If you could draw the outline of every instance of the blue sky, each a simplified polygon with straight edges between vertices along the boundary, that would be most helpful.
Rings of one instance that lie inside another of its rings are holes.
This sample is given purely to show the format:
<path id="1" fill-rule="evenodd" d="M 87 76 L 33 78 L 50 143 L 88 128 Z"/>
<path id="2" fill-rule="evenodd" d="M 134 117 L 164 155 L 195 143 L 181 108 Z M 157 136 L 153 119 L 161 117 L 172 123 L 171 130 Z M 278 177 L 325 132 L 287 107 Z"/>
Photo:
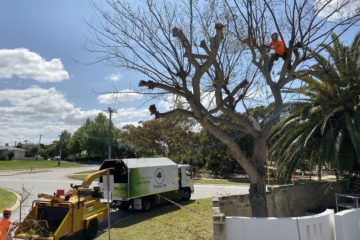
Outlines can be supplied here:
<path id="1" fill-rule="evenodd" d="M 26 141 L 37 142 L 41 133 L 43 143 L 48 143 L 56 139 L 62 130 L 74 131 L 85 122 L 86 118 L 92 118 L 109 106 L 119 111 L 114 117 L 114 124 L 119 127 L 128 124 L 136 124 L 138 121 L 152 119 L 147 109 L 151 102 L 144 96 L 130 92 L 136 89 L 140 77 L 132 73 L 98 63 L 94 64 L 86 64 L 95 60 L 96 56 L 84 49 L 85 40 L 91 36 L 86 20 L 91 20 L 94 15 L 90 0 L 3 0 L 0 3 L 0 124 L 0 145 L 7 143 L 13 145 L 15 141 Z M 117 95 L 113 103 L 114 98 L 103 93 L 116 90 L 126 91 L 126 94 Z M 164 101 L 157 101 L 159 109 L 168 108 L 168 103 Z M 354 29 L 342 39 L 349 40 L 358 29 Z"/>
<path id="2" fill-rule="evenodd" d="M 16 141 L 27 141 L 37 142 L 40 134 L 42 134 L 42 142 L 48 143 L 55 139 L 63 129 L 73 131 L 83 123 L 87 117 L 93 118 L 96 114 L 110 106 L 121 111 L 114 116 L 114 123 L 119 127 L 128 123 L 136 123 L 140 120 L 150 119 L 145 98 L 137 94 L 125 94 L 117 97 L 117 103 L 111 103 L 109 97 L 100 95 L 106 91 L 134 89 L 137 85 L 137 81 L 128 81 L 137 77 L 133 74 L 121 72 L 117 69 L 101 64 L 84 64 L 95 60 L 95 56 L 84 49 L 86 38 L 90 36 L 89 29 L 85 21 L 92 19 L 93 11 L 89 0 L 37 0 L 33 1 L 5 0 L 0 3 L 0 69 L 0 123 L 2 127 L 0 134 L 0 145 L 7 143 L 12 144 Z"/>

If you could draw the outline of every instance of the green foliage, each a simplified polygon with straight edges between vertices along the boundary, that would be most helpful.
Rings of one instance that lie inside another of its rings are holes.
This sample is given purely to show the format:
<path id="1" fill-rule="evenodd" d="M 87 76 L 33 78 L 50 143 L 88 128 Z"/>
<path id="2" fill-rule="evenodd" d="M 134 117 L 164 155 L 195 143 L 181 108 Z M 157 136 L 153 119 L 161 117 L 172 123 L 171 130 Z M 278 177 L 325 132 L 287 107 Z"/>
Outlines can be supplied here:
<path id="1" fill-rule="evenodd" d="M 78 157 L 84 155 L 88 158 L 103 160 L 107 157 L 108 147 L 109 140 L 110 141 L 115 151 L 118 147 L 117 139 L 119 139 L 120 133 L 119 129 L 114 126 L 111 127 L 111 134 L 109 137 L 109 120 L 103 113 L 99 113 L 94 120 L 87 119 L 87 120 L 73 135 L 69 141 L 66 145 L 70 152 Z"/>
<path id="2" fill-rule="evenodd" d="M 41 145 L 39 150 L 39 154 L 46 159 L 54 157 L 59 155 L 60 143 L 57 139 L 50 144 L 46 145 Z"/>
<path id="3" fill-rule="evenodd" d="M 195 133 L 192 131 L 192 122 L 183 118 L 167 118 L 163 119 L 160 119 L 143 122 L 137 127 L 130 125 L 124 126 L 121 138 L 128 145 L 135 150 L 136 155 L 140 157 L 167 156 L 172 158 L 178 162 L 187 162 L 197 146 Z"/>
<path id="4" fill-rule="evenodd" d="M 340 172 L 349 171 L 358 173 L 360 164 L 360 113 L 358 108 L 360 101 L 360 32 L 351 46 L 346 46 L 341 43 L 336 35 L 333 35 L 333 46 L 324 46 L 329 56 L 329 60 L 320 54 L 315 56 L 317 63 L 312 66 L 312 74 L 301 79 L 307 84 L 295 91 L 306 97 L 302 102 L 294 105 L 289 115 L 276 125 L 270 138 L 270 145 L 269 158 L 276 160 L 280 177 L 284 179 L 289 178 L 300 162 L 322 166 L 326 163 L 330 164 Z"/>
<path id="5" fill-rule="evenodd" d="M 119 142 L 120 135 L 120 131 L 116 126 L 112 126 L 111 130 L 111 134 L 109 137 L 109 120 L 103 113 L 99 113 L 94 120 L 87 119 L 86 122 L 72 134 L 65 129 L 60 135 L 60 139 L 54 141 L 50 144 L 46 145 L 41 144 L 38 153 L 46 159 L 48 158 L 52 158 L 60 154 L 60 147 L 62 144 L 62 159 L 74 159 L 97 160 L 102 161 L 107 157 L 108 149 L 109 140 L 112 146 L 112 156 L 118 158 L 131 157 L 135 157 L 135 153 L 130 147 L 123 143 Z"/>
<path id="6" fill-rule="evenodd" d="M 9 152 L 7 155 L 8 159 L 11 160 L 12 160 L 15 154 L 13 153 L 15 152 Z"/>
<path id="7" fill-rule="evenodd" d="M 70 154 L 71 153 L 70 148 L 71 133 L 66 130 L 65 130 L 61 132 L 60 136 L 60 140 L 58 143 L 57 141 L 56 150 L 58 150 L 56 155 L 59 155 L 60 153 L 60 148 L 62 144 L 61 158 L 63 159 L 67 159 Z"/>
<path id="8" fill-rule="evenodd" d="M 211 171 L 214 175 L 218 175 L 225 176 L 231 173 L 239 171 L 242 169 L 237 161 L 233 159 L 231 154 L 226 146 L 221 142 L 211 135 L 204 131 L 199 132 L 199 145 L 201 146 L 200 153 L 201 158 L 202 162 L 198 164 L 200 168 L 204 168 Z M 234 132 L 231 133 L 236 140 L 244 151 L 248 156 L 251 154 L 252 148 L 252 141 L 247 137 L 239 133 Z"/>

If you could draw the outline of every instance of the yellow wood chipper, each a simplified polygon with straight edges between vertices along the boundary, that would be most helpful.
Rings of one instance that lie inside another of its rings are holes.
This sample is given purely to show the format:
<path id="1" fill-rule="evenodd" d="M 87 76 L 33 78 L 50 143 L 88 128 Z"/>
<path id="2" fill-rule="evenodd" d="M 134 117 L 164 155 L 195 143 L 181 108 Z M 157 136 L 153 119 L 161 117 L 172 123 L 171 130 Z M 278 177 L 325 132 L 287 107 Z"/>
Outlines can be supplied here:
<path id="1" fill-rule="evenodd" d="M 15 231 L 15 238 L 23 239 L 46 240 L 62 240 L 76 233 L 83 232 L 85 239 L 93 239 L 97 235 L 99 224 L 107 218 L 108 214 L 108 204 L 101 202 L 104 194 L 100 191 L 98 187 L 90 188 L 91 183 L 97 178 L 109 174 L 110 169 L 105 169 L 89 175 L 84 179 L 81 185 L 71 186 L 71 189 L 65 194 L 63 190 L 59 190 L 53 196 L 42 193 L 38 195 L 38 199 L 34 201 L 31 209 L 28 215 Z"/>

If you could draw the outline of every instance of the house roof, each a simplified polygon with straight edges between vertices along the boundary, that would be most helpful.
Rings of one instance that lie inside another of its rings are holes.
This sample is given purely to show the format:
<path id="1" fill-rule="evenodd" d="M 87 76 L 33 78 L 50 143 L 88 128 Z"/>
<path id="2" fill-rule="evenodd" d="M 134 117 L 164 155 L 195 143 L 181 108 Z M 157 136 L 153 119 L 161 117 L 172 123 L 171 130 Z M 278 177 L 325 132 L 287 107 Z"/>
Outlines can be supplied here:
<path id="1" fill-rule="evenodd" d="M 0 150 L 15 151 L 21 151 L 26 152 L 27 150 L 19 148 L 8 146 L 0 146 Z"/>

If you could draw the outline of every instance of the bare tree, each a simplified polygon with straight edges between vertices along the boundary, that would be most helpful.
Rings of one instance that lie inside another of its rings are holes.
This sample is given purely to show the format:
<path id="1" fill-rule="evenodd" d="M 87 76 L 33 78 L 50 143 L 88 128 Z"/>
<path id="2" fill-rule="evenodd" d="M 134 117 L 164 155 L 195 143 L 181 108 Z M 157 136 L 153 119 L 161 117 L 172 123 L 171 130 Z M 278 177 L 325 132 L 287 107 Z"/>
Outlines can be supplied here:
<path id="1" fill-rule="evenodd" d="M 88 50 L 100 54 L 98 60 L 117 67 L 129 69 L 142 74 L 148 79 L 139 81 L 139 86 L 145 88 L 156 97 L 174 96 L 175 104 L 172 110 L 163 112 L 154 105 L 149 106 L 150 113 L 158 117 L 165 117 L 175 114 L 180 114 L 194 119 L 207 131 L 226 145 L 233 156 L 248 174 L 250 182 L 250 199 L 253 216 L 267 216 L 265 181 L 266 140 L 272 127 L 278 120 L 287 100 L 287 95 L 281 91 L 297 78 L 299 74 L 312 74 L 306 68 L 305 62 L 311 59 L 314 51 L 321 51 L 317 44 L 326 43 L 331 32 L 338 30 L 342 33 L 358 21 L 359 17 L 358 11 L 346 16 L 340 14 L 347 4 L 340 4 L 334 7 L 330 1 L 286 0 L 273 1 L 261 0 L 256 1 L 244 0 L 240 1 L 192 0 L 169 1 L 163 0 L 144 0 L 132 5 L 130 1 L 117 1 L 107 0 L 107 4 L 103 6 L 94 4 L 97 14 L 93 22 L 88 23 L 94 33 L 94 38 L 87 44 Z M 289 54 L 282 67 L 279 76 L 271 74 L 267 69 L 269 58 L 263 46 L 266 42 L 270 31 L 277 31 L 284 40 L 288 40 L 287 50 Z M 232 135 L 222 129 L 225 126 L 252 137 L 254 145 L 252 154 L 249 158 L 242 151 Z M 266 118 L 256 119 L 249 109 L 260 104 L 267 105 L 272 103 L 271 111 Z M 293 57 L 291 71 L 285 68 Z"/>
<path id="2" fill-rule="evenodd" d="M 22 184 L 20 195 L 20 199 L 19 202 L 20 200 L 19 209 L 19 221 L 21 224 L 22 218 L 22 211 L 23 205 L 30 196 L 31 195 L 31 191 L 33 190 L 26 188 L 24 184 Z"/>
<path id="3" fill-rule="evenodd" d="M 254 1 L 246 0 L 241 1 L 227 1 L 226 4 L 228 12 L 232 17 L 233 21 L 229 28 L 246 47 L 251 55 L 251 61 L 261 73 L 266 84 L 269 88 L 269 95 L 267 96 L 272 98 L 273 107 L 272 114 L 260 124 L 259 130 L 261 137 L 258 138 L 254 137 L 255 146 L 262 146 L 254 151 L 252 161 L 261 176 L 265 159 L 265 142 L 273 125 L 277 122 L 286 102 L 286 95 L 284 90 L 303 75 L 312 74 L 307 65 L 316 54 L 322 51 L 324 47 L 323 44 L 328 45 L 332 43 L 331 34 L 336 31 L 340 36 L 359 21 L 360 13 L 359 5 L 360 1 L 356 0 L 339 0 L 335 1 L 327 0 L 310 1 L 306 0 L 282 0 L 278 1 L 258 0 Z M 269 60 L 269 56 L 263 46 L 267 44 L 268 38 L 273 31 L 278 32 L 281 38 L 286 44 L 287 57 L 281 66 L 279 74 L 274 76 L 267 68 Z M 260 191 L 255 187 L 250 190 Z M 251 205 L 254 209 L 257 203 Z M 291 69 L 288 68 L 290 61 L 291 63 Z"/>

